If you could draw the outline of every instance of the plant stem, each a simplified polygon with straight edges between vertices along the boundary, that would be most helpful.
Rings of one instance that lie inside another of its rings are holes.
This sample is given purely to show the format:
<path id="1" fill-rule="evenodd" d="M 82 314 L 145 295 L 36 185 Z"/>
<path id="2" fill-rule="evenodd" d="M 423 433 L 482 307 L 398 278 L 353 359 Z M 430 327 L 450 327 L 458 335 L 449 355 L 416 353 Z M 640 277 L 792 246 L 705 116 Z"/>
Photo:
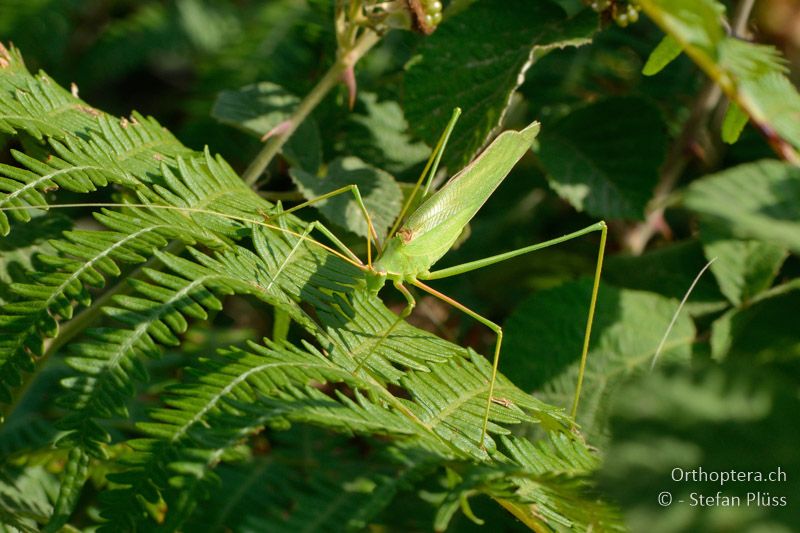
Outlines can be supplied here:
<path id="1" fill-rule="evenodd" d="M 638 255 L 642 253 L 650 240 L 663 225 L 666 204 L 679 179 L 690 162 L 692 155 L 688 148 L 694 141 L 713 110 L 719 103 L 722 93 L 718 85 L 713 81 L 709 80 L 704 86 L 694 103 L 691 113 L 684 125 L 680 135 L 671 148 L 661 172 L 659 181 L 654 190 L 645 221 L 636 225 L 627 232 L 624 240 L 626 248 L 633 254 Z"/>
<path id="2" fill-rule="evenodd" d="M 624 238 L 625 247 L 635 255 L 641 254 L 651 239 L 664 225 L 664 212 L 668 201 L 679 179 L 693 157 L 689 148 L 695 141 L 700 131 L 708 122 L 709 117 L 722 98 L 722 91 L 718 80 L 708 80 L 695 100 L 689 117 L 685 123 L 678 138 L 672 146 L 662 169 L 659 181 L 654 190 L 654 194 L 649 204 L 645 221 L 628 230 Z M 734 35 L 739 35 L 744 32 L 755 2 L 754 0 L 740 0 L 736 7 L 733 21 L 731 27 Z"/>
<path id="3" fill-rule="evenodd" d="M 744 37 L 744 33 L 747 27 L 747 23 L 755 3 L 755 0 L 740 0 L 735 9 L 731 30 L 734 36 L 739 37 Z"/>
<path id="4" fill-rule="evenodd" d="M 334 87 L 340 82 L 343 74 L 348 68 L 352 68 L 361 57 L 380 41 L 381 36 L 371 30 L 366 30 L 355 42 L 352 48 L 341 55 L 312 90 L 304 98 L 287 122 L 287 127 L 277 134 L 269 138 L 264 146 L 243 174 L 242 178 L 248 185 L 253 185 L 298 127 L 317 106 L 330 91 Z"/>

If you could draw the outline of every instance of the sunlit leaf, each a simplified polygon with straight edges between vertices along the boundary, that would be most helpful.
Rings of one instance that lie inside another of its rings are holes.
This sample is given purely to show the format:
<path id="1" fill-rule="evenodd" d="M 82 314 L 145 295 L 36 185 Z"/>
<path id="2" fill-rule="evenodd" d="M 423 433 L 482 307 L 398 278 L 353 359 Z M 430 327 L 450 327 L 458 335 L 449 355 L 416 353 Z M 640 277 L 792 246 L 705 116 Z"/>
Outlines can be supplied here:
<path id="1" fill-rule="evenodd" d="M 690 185 L 685 196 L 685 206 L 700 214 L 703 219 L 717 227 L 724 228 L 726 233 L 742 239 L 756 239 L 786 247 L 795 252 L 800 252 L 800 202 L 795 201 L 800 195 L 800 168 L 773 160 L 765 160 L 729 169 L 699 180 Z"/>

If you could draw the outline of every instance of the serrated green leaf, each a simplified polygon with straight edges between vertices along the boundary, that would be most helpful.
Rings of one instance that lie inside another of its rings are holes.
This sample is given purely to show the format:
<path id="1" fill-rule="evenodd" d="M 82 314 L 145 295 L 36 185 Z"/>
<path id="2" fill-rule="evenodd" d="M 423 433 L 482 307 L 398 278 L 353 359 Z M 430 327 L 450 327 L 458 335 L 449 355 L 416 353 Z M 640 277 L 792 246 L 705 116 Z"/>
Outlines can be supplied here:
<path id="1" fill-rule="evenodd" d="M 772 160 L 763 160 L 732 168 L 696 181 L 687 188 L 684 201 L 686 207 L 700 214 L 702 219 L 737 238 L 761 240 L 785 247 L 800 254 L 800 201 L 800 168 Z"/>
<path id="2" fill-rule="evenodd" d="M 713 323 L 711 340 L 712 356 L 717 359 L 737 358 L 748 363 L 755 362 L 760 363 L 797 361 L 800 357 L 800 336 L 798 336 L 797 317 L 794 311 L 800 307 L 800 287 L 792 283 L 777 287 L 747 307 L 731 310 Z"/>
<path id="3" fill-rule="evenodd" d="M 800 145 L 800 95 L 794 85 L 786 76 L 779 72 L 773 72 L 754 79 L 743 80 L 740 85 L 748 97 L 757 102 L 758 106 L 750 113 L 758 122 L 766 124 L 774 129 L 778 135 L 789 142 L 797 149 Z"/>
<path id="4" fill-rule="evenodd" d="M 723 141 L 729 144 L 735 143 L 739 138 L 749 119 L 748 115 L 735 103 L 731 101 L 724 117 L 721 132 L 721 136 Z"/>
<path id="5" fill-rule="evenodd" d="M 585 211 L 594 216 L 608 218 L 641 219 L 658 178 L 658 172 L 666 151 L 665 126 L 657 109 L 644 100 L 633 98 L 612 98 L 581 108 L 552 125 L 544 125 L 540 139 L 540 156 L 552 188 L 579 211 Z M 635 144 L 631 143 L 630 132 L 636 131 Z"/>
<path id="6" fill-rule="evenodd" d="M 574 395 L 592 285 L 590 280 L 582 280 L 537 293 L 522 303 L 511 315 L 505 325 L 506 338 L 501 365 L 505 373 L 515 377 L 515 382 L 525 390 L 537 390 L 537 397 L 546 399 L 548 403 L 570 409 Z M 605 409 L 609 396 L 624 378 L 650 369 L 655 352 L 677 309 L 679 302 L 651 293 L 622 289 L 604 284 L 600 288 L 591 344 L 577 419 L 584 431 L 592 437 L 592 442 L 600 442 L 605 434 L 606 414 Z M 679 316 L 659 358 L 660 362 L 689 360 L 695 332 L 691 319 L 684 313 Z"/>
<path id="7" fill-rule="evenodd" d="M 682 50 L 680 44 L 671 36 L 667 34 L 659 43 L 649 56 L 646 63 L 642 69 L 642 73 L 647 76 L 652 76 L 658 73 L 662 70 L 670 63 L 679 56 Z"/>
<path id="8" fill-rule="evenodd" d="M 545 0 L 532 3 L 525 0 L 482 0 L 446 20 L 419 50 L 420 57 L 412 60 L 404 77 L 405 96 L 403 107 L 413 131 L 430 145 L 434 144 L 454 108 L 461 107 L 464 111 L 451 137 L 443 160 L 449 168 L 463 167 L 483 145 L 492 131 L 499 126 L 512 93 L 524 80 L 524 73 L 538 55 L 550 49 L 586 44 L 597 27 L 596 15 L 588 9 L 569 20 L 559 6 Z"/>
<path id="9" fill-rule="evenodd" d="M 300 99 L 280 86 L 270 82 L 261 82 L 256 84 L 248 85 L 236 90 L 223 91 L 218 95 L 211 113 L 214 118 L 221 122 L 238 128 L 259 138 L 268 133 L 285 121 L 290 119 L 292 114 L 300 103 Z M 311 116 L 302 122 L 283 148 L 284 155 L 292 164 L 312 173 L 317 171 L 322 161 L 321 142 L 318 125 Z"/>
<path id="10" fill-rule="evenodd" d="M 423 161 L 428 157 L 430 150 L 424 143 L 413 142 L 408 133 L 409 126 L 398 103 L 394 101 L 379 101 L 377 95 L 370 93 L 361 93 L 358 98 L 366 108 L 366 114 L 352 114 L 350 120 L 354 125 L 347 135 L 346 144 L 340 147 L 340 151 L 353 154 L 390 173 L 397 174 Z"/>
<path id="11" fill-rule="evenodd" d="M 725 13 L 725 7 L 720 3 L 714 0 L 646 0 L 640 3 L 647 8 L 651 6 L 658 15 L 671 17 L 665 22 L 669 23 L 679 41 L 685 41 L 690 44 L 706 50 L 712 50 L 725 35 L 720 19 Z"/>
<path id="12" fill-rule="evenodd" d="M 397 183 L 390 174 L 367 164 L 355 157 L 338 158 L 329 164 L 325 177 L 320 177 L 298 169 L 292 169 L 289 173 L 305 198 L 311 199 L 343 187 L 354 184 L 358 186 L 362 198 L 378 235 L 384 236 L 400 212 L 402 194 Z M 330 221 L 361 236 L 368 236 L 367 222 L 353 195 L 349 193 L 344 193 L 313 205 Z"/>
<path id="13" fill-rule="evenodd" d="M 716 279 L 723 294 L 736 306 L 746 303 L 770 286 L 787 256 L 787 251 L 781 246 L 761 241 L 729 239 L 715 235 L 712 229 L 705 229 L 700 235 L 704 242 L 705 255 L 709 260 L 716 258 L 710 268 Z"/>

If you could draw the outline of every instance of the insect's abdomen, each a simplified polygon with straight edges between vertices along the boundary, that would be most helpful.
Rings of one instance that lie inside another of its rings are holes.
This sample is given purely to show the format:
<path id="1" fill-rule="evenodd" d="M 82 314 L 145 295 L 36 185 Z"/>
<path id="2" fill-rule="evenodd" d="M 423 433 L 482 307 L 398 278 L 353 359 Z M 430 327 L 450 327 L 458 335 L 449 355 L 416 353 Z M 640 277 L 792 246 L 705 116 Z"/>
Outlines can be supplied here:
<path id="1" fill-rule="evenodd" d="M 446 185 L 420 205 L 408 219 L 401 230 L 404 242 L 404 252 L 416 257 L 427 256 L 431 265 L 446 253 L 458 237 L 463 229 L 530 147 L 539 130 L 539 123 L 534 123 L 521 131 L 508 131 L 501 134 L 477 158 L 445 184 Z"/>

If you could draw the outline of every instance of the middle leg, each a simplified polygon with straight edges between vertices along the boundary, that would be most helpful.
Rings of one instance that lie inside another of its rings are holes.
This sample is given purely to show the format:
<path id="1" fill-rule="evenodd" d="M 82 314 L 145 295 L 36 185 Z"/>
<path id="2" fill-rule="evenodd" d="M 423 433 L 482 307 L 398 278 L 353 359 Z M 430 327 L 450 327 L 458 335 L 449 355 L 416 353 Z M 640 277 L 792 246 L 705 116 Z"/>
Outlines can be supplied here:
<path id="1" fill-rule="evenodd" d="M 500 352 L 503 338 L 503 332 L 501 326 L 491 321 L 450 297 L 419 281 L 414 281 L 413 285 L 448 303 L 489 328 L 495 333 L 497 337 L 492 364 L 492 368 L 484 416 L 479 444 L 481 449 L 485 449 L 485 439 L 487 430 L 490 411 L 493 400 L 494 389 L 498 368 Z"/>

